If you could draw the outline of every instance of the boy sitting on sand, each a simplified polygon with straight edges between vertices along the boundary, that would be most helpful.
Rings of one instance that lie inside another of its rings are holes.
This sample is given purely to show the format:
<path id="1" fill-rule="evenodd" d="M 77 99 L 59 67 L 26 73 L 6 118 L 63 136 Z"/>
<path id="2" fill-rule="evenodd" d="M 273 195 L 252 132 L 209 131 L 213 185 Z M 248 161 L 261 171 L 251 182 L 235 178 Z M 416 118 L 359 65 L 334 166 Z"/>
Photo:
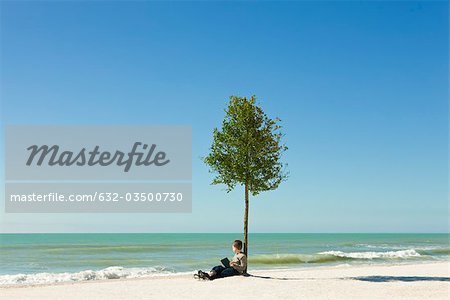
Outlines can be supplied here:
<path id="1" fill-rule="evenodd" d="M 212 280 L 216 278 L 220 278 L 232 276 L 237 275 L 242 275 L 246 271 L 247 265 L 247 259 L 246 255 L 242 252 L 242 248 L 243 244 L 241 240 L 235 240 L 232 245 L 232 249 L 235 254 L 233 258 L 229 263 L 230 267 L 225 267 L 221 265 L 213 267 L 209 273 L 204 272 L 201 270 L 198 271 L 198 274 L 195 274 L 194 277 L 202 279 Z"/>

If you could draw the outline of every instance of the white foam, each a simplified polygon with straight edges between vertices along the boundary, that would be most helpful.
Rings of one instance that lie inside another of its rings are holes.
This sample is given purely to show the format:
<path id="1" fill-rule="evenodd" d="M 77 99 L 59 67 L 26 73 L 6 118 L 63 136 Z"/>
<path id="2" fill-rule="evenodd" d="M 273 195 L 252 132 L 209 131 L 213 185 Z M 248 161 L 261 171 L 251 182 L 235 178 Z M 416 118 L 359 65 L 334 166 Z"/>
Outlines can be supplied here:
<path id="1" fill-rule="evenodd" d="M 383 244 L 374 245 L 368 244 L 355 244 L 355 246 L 359 247 L 363 247 L 377 249 L 382 249 L 399 250 L 404 249 L 408 246 L 397 245 Z M 442 248 L 439 246 L 411 246 L 416 250 L 432 250 Z"/>
<path id="2" fill-rule="evenodd" d="M 161 275 L 174 274 L 173 272 L 162 267 L 151 268 L 153 267 L 145 268 L 126 268 L 119 266 L 113 266 L 107 268 L 95 271 L 93 270 L 87 270 L 79 272 L 69 273 L 70 272 L 58 273 L 43 273 L 27 274 L 5 275 L 0 276 L 0 286 L 9 285 L 26 285 L 49 284 L 63 282 L 88 281 L 89 280 L 115 279 L 124 278 L 135 278 Z"/>
<path id="3" fill-rule="evenodd" d="M 333 255 L 333 256 L 350 258 L 359 259 L 364 259 L 387 258 L 400 258 L 417 257 L 422 256 L 413 249 L 408 249 L 406 250 L 395 251 L 377 252 L 348 252 L 348 253 L 340 251 L 331 251 L 321 252 L 318 254 L 329 255 Z"/>

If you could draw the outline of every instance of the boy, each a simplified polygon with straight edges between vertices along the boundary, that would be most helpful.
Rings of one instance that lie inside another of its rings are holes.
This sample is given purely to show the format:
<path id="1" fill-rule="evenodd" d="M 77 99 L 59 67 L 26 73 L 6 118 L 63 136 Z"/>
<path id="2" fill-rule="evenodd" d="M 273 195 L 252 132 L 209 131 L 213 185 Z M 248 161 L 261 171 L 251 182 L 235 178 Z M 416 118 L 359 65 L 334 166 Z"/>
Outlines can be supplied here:
<path id="1" fill-rule="evenodd" d="M 204 279 L 212 280 L 216 278 L 220 278 L 243 274 L 246 270 L 247 266 L 247 259 L 246 255 L 242 252 L 242 248 L 243 244 L 241 240 L 235 240 L 232 245 L 232 249 L 235 254 L 233 258 L 230 262 L 230 267 L 227 268 L 221 265 L 216 266 L 212 268 L 212 270 L 208 273 L 199 270 L 198 273 L 194 275 L 194 277 Z"/>

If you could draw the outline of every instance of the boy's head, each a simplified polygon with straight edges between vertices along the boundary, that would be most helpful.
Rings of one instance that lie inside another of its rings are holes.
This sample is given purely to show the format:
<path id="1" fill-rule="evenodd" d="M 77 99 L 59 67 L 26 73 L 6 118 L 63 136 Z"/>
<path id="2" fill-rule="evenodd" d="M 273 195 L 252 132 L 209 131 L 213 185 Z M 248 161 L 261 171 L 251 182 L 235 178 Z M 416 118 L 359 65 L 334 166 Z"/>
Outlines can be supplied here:
<path id="1" fill-rule="evenodd" d="M 242 250 L 242 246 L 243 244 L 241 240 L 235 240 L 232 245 L 233 252 L 238 253 L 236 252 L 241 252 Z"/>

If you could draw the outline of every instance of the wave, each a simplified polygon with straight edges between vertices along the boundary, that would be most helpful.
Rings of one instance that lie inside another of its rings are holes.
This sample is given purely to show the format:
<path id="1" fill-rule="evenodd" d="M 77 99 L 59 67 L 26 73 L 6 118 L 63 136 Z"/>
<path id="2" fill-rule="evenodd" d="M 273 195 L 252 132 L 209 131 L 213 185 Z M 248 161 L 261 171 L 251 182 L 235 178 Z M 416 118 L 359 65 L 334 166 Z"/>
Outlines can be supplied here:
<path id="1" fill-rule="evenodd" d="M 11 275 L 0 275 L 0 286 L 15 285 L 30 285 L 49 284 L 65 282 L 87 281 L 94 280 L 129 278 L 133 278 L 148 277 L 158 275 L 164 275 L 175 274 L 173 270 L 170 270 L 163 267 L 133 268 L 127 268 L 119 266 L 114 266 L 95 271 L 93 270 L 87 270 L 78 272 L 50 273 L 21 274 Z"/>
<path id="2" fill-rule="evenodd" d="M 418 253 L 422 255 L 450 255 L 450 247 L 429 246 L 413 246 L 414 250 Z M 405 246 L 396 246 L 384 244 L 380 245 L 360 244 L 356 244 L 353 246 L 361 247 L 377 249 L 387 249 L 394 250 L 405 249 Z"/>
<path id="3" fill-rule="evenodd" d="M 417 252 L 423 255 L 450 255 L 450 247 L 448 248 L 425 248 L 416 250 L 419 251 Z"/>
<path id="4" fill-rule="evenodd" d="M 363 259 L 392 258 L 390 259 L 402 258 L 419 257 L 421 256 L 416 250 L 412 249 L 408 249 L 406 250 L 393 251 L 377 252 L 353 252 L 331 251 L 321 252 L 318 254 L 331 255 L 338 257 L 343 257 L 353 259 Z"/>
<path id="5" fill-rule="evenodd" d="M 249 257 L 249 263 L 261 264 L 268 265 L 281 265 L 290 264 L 313 263 L 323 263 L 336 261 L 343 260 L 347 260 L 347 258 L 342 258 L 329 255 L 314 254 L 310 255 L 306 254 L 271 254 L 269 255 L 255 255 Z"/>
<path id="6" fill-rule="evenodd" d="M 380 252 L 353 252 L 331 251 L 327 251 L 314 254 L 281 254 L 259 255 L 249 256 L 249 263 L 269 265 L 303 264 L 304 263 L 320 263 L 335 262 L 351 260 L 361 260 L 384 259 L 404 259 L 421 257 L 420 253 L 413 249 L 409 249 L 405 250 Z"/>

